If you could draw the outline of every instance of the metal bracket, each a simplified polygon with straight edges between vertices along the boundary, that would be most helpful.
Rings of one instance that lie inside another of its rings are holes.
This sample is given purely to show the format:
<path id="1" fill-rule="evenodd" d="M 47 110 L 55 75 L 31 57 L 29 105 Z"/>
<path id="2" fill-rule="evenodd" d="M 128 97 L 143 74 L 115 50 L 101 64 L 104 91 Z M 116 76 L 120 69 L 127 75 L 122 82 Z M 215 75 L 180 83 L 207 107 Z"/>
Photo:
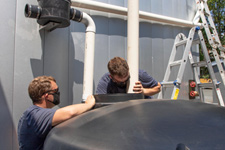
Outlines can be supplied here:
<path id="1" fill-rule="evenodd" d="M 39 30 L 41 31 L 42 30 L 46 30 L 50 32 L 57 28 L 60 24 L 61 23 L 50 22 L 49 23 L 43 26 L 40 25 Z"/>

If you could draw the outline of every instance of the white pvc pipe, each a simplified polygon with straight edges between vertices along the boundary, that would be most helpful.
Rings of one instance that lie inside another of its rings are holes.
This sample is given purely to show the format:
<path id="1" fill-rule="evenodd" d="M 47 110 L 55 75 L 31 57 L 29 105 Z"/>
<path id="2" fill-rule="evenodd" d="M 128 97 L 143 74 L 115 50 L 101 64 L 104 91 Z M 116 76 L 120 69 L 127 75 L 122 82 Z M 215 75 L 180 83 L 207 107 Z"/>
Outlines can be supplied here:
<path id="1" fill-rule="evenodd" d="M 139 62 L 139 0 L 128 0 L 128 21 L 127 25 L 128 27 L 127 35 L 128 33 L 127 40 L 127 61 L 129 66 L 129 70 L 131 75 L 130 79 L 130 83 L 128 89 L 128 93 L 133 93 L 133 86 L 134 86 L 136 81 L 138 81 Z"/>
<path id="2" fill-rule="evenodd" d="M 95 35 L 96 29 L 95 24 L 93 20 L 90 16 L 83 12 L 83 17 L 81 21 L 81 22 L 85 24 L 86 28 L 86 32 L 85 47 L 84 65 L 84 71 L 83 88 L 83 92 L 82 99 L 85 100 L 88 96 L 93 94 L 93 82 L 94 64 L 94 55 L 95 39 Z"/>
<path id="3" fill-rule="evenodd" d="M 99 2 L 87 0 L 72 0 L 71 2 L 71 6 L 88 9 L 100 11 L 105 12 L 112 13 L 120 15 L 124 15 L 127 16 L 127 13 L 128 9 L 124 7 L 117 6 Z M 177 26 L 190 27 L 199 26 L 203 26 L 199 23 L 194 23 L 190 21 L 175 18 L 161 15 L 151 13 L 140 11 L 139 12 L 139 18 L 151 21 L 155 21 L 157 22 L 169 24 Z"/>

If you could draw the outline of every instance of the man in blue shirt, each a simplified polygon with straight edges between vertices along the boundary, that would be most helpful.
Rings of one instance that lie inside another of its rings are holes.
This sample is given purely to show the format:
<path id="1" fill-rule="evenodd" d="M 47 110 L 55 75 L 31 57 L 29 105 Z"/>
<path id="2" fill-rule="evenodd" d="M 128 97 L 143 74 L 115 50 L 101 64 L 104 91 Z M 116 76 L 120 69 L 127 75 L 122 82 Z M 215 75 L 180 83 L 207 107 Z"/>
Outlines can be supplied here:
<path id="1" fill-rule="evenodd" d="M 28 108 L 23 114 L 19 121 L 18 126 L 18 138 L 20 150 L 39 150 L 43 149 L 43 145 L 46 137 L 52 128 L 58 124 L 63 122 L 73 117 L 83 113 L 91 109 L 95 104 L 95 100 L 93 96 L 89 96 L 85 102 L 86 103 L 70 105 L 56 110 L 52 109 L 51 108 L 60 103 L 60 94 L 59 89 L 54 78 L 50 76 L 41 76 L 32 80 L 32 81 L 29 85 L 28 90 L 30 98 L 32 99 L 33 105 Z"/>
<path id="2" fill-rule="evenodd" d="M 125 59 L 124 59 L 120 57 L 115 57 L 108 62 L 108 67 L 109 73 L 104 74 L 103 76 L 100 80 L 97 87 L 96 93 L 99 94 L 104 94 L 123 93 L 127 93 L 127 83 L 129 82 L 130 76 L 129 71 L 129 67 Z M 143 93 L 145 96 L 145 98 L 150 98 L 155 94 L 159 93 L 161 88 L 161 84 L 154 79 L 143 70 L 139 70 L 139 81 L 135 82 L 135 84 L 132 90 L 136 93 Z"/>

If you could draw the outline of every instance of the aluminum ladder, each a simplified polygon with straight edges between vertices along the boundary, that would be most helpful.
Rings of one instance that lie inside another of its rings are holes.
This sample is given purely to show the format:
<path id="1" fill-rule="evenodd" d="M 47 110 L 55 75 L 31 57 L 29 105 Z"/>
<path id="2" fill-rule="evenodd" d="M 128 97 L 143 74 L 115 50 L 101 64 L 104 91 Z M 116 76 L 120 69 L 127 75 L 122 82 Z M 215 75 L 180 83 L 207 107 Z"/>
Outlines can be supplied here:
<path id="1" fill-rule="evenodd" d="M 171 99 L 177 99 L 179 94 L 180 88 L 186 65 L 189 58 L 191 64 L 194 75 L 194 78 L 196 83 L 196 87 L 198 91 L 200 94 L 200 99 L 202 100 L 204 96 L 203 97 L 203 92 L 202 88 L 209 87 L 214 89 L 218 102 L 219 105 L 224 106 L 224 102 L 221 93 L 219 86 L 219 83 L 216 78 L 212 66 L 211 62 L 205 43 L 202 33 L 199 27 L 192 27 L 190 31 L 187 39 L 184 34 L 181 33 L 176 36 L 172 51 L 170 56 L 169 61 L 163 81 L 161 83 L 162 87 L 162 91 L 158 94 L 158 99 L 163 99 L 166 89 L 172 87 L 173 89 L 171 96 Z M 205 61 L 203 62 L 194 62 L 192 55 L 191 49 L 193 44 L 201 44 L 204 56 L 205 56 Z M 205 84 L 200 83 L 200 79 L 198 75 L 198 71 L 197 68 L 202 66 L 207 66 L 212 81 L 211 85 L 207 83 Z M 180 66 L 179 67 L 176 79 L 173 81 L 169 81 L 171 75 L 172 69 L 172 68 L 176 66 Z M 184 47 L 184 49 L 182 59 L 178 60 L 175 60 L 176 55 L 179 50 L 179 47 Z M 199 38 L 194 40 L 195 34 L 197 31 Z"/>
<path id="2" fill-rule="evenodd" d="M 206 33 L 208 40 L 208 41 L 212 48 L 212 50 L 210 51 L 213 55 L 215 59 L 217 67 L 218 67 L 219 73 L 221 77 L 223 85 L 225 86 L 225 74 L 223 66 L 221 65 L 221 61 L 225 64 L 225 53 L 224 55 L 225 49 L 222 45 L 220 40 L 214 23 L 209 9 L 207 4 L 207 0 L 196 0 L 196 2 L 198 10 L 195 19 L 194 17 L 194 22 L 199 22 L 199 21 L 201 17 L 203 27 Z M 217 47 L 220 51 L 220 55 L 218 54 L 217 49 Z"/>

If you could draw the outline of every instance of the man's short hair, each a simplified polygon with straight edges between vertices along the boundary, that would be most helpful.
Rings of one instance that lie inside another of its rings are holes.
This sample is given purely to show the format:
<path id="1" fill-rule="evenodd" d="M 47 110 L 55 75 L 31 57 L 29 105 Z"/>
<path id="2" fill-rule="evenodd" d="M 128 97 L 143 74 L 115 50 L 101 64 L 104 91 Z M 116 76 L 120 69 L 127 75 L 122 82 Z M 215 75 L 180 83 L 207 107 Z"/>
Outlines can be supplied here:
<path id="1" fill-rule="evenodd" d="M 33 102 L 34 103 L 39 103 L 41 102 L 41 98 L 43 94 L 44 94 L 48 91 L 51 90 L 52 86 L 51 88 L 51 81 L 56 82 L 56 80 L 51 76 L 41 76 L 34 78 L 29 85 L 28 90 L 29 95 Z"/>
<path id="2" fill-rule="evenodd" d="M 108 64 L 108 69 L 110 73 L 112 76 L 116 75 L 120 77 L 124 77 L 128 75 L 129 73 L 129 67 L 126 60 L 120 57 L 115 57 L 109 61 Z"/>

